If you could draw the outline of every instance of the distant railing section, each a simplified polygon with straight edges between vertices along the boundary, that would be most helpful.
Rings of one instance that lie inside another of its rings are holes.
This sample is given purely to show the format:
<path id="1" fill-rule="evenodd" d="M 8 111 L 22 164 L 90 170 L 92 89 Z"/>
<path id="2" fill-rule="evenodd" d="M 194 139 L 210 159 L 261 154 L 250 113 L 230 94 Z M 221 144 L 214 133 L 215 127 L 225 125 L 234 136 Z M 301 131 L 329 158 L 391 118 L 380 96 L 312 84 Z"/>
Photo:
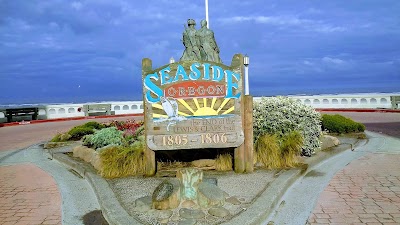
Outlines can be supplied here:
<path id="1" fill-rule="evenodd" d="M 374 94 L 370 95 L 366 94 L 349 94 L 347 95 L 342 94 L 338 95 L 323 95 L 301 96 L 287 96 L 294 99 L 304 104 L 309 105 L 315 108 L 330 109 L 352 109 L 350 108 L 357 109 L 398 109 L 399 107 L 400 100 L 397 100 L 396 96 L 388 94 Z M 254 100 L 257 101 L 261 99 L 261 97 L 255 97 Z"/>
<path id="2" fill-rule="evenodd" d="M 327 95 L 295 96 L 287 96 L 289 97 L 318 109 L 400 109 L 400 93 L 385 94 L 375 93 L 373 94 L 349 94 Z M 38 111 L 38 119 L 57 119 L 64 118 L 85 117 L 93 115 L 118 115 L 139 114 L 143 113 L 143 101 L 120 101 L 118 102 L 86 103 L 84 104 L 57 104 L 41 106 Z M 0 123 L 7 123 L 6 110 L 0 110 Z M 254 101 L 259 101 L 262 97 L 254 97 Z"/>

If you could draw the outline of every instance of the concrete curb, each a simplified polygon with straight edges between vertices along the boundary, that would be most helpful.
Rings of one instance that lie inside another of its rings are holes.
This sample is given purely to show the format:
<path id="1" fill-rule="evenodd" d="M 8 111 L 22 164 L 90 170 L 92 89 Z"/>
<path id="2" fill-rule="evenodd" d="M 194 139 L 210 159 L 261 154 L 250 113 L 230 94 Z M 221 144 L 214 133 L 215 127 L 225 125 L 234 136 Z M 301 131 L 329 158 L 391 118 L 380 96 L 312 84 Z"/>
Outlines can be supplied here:
<path id="1" fill-rule="evenodd" d="M 71 159 L 67 156 L 63 154 L 58 153 L 53 155 L 54 159 L 64 164 L 72 169 L 88 181 L 97 197 L 100 206 L 104 217 L 110 225 L 138 225 L 142 224 L 133 217 L 129 215 L 126 211 L 120 204 L 113 192 L 106 181 L 98 175 L 92 172 L 93 169 L 83 163 L 77 162 Z"/>
<path id="2" fill-rule="evenodd" d="M 266 187 L 266 188 L 247 209 L 236 216 L 230 220 L 221 224 L 236 224 L 240 225 L 247 224 L 251 225 L 256 224 L 262 224 L 268 217 L 273 211 L 286 191 L 301 175 L 301 170 L 289 170 L 281 174 L 272 182 L 270 186 Z"/>

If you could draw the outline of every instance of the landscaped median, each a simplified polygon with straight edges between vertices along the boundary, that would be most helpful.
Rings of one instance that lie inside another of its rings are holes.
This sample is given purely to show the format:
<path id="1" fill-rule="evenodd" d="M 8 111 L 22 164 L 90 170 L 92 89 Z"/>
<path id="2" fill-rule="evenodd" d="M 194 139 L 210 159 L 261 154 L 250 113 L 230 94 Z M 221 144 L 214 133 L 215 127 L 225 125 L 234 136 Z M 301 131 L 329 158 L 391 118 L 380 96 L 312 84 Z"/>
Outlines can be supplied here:
<path id="1" fill-rule="evenodd" d="M 254 173 L 244 174 L 237 174 L 232 171 L 232 157 L 229 152 L 221 149 L 214 150 L 214 158 L 209 158 L 187 162 L 178 160 L 188 156 L 181 153 L 159 155 L 158 170 L 155 177 L 144 177 L 142 126 L 141 122 L 131 121 L 113 122 L 102 124 L 97 124 L 92 122 L 73 128 L 69 132 L 57 135 L 46 147 L 56 147 L 48 150 L 54 153 L 54 157 L 71 167 L 90 182 L 93 187 L 102 206 L 104 217 L 112 224 L 138 224 L 143 223 L 153 224 L 158 223 L 221 224 L 260 224 L 271 214 L 287 189 L 299 177 L 306 173 L 311 168 L 332 156 L 346 150 L 351 150 L 359 143 L 365 143 L 363 132 L 347 134 L 321 132 L 320 123 L 324 124 L 324 120 L 316 113 L 307 108 L 299 108 L 290 101 L 282 103 L 278 98 L 278 107 L 269 108 L 280 112 L 262 112 L 263 116 L 274 114 L 275 118 L 271 128 L 266 129 L 266 124 L 258 123 L 261 129 L 257 130 L 255 154 L 256 156 Z M 224 194 L 223 207 L 199 208 L 195 205 L 186 202 L 173 209 L 154 210 L 154 192 L 162 183 L 173 179 L 180 170 L 185 167 L 196 168 L 203 170 L 203 180 L 217 186 Z M 69 153 L 58 153 L 57 147 L 56 143 L 60 143 L 61 149 L 69 148 L 62 145 L 74 143 L 75 147 L 70 147 Z M 166 158 L 175 158 L 176 161 L 165 161 Z M 315 125 L 306 126 L 310 119 Z M 313 157 L 306 157 L 309 153 Z M 205 151 L 205 155 L 210 153 Z"/>

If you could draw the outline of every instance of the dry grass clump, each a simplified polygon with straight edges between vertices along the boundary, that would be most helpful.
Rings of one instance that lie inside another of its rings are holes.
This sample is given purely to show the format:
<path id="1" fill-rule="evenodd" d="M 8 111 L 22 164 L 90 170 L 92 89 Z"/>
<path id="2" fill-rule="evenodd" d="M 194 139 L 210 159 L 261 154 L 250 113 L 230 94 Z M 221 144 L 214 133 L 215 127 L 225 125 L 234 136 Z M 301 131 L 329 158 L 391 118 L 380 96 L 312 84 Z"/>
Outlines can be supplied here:
<path id="1" fill-rule="evenodd" d="M 172 170 L 180 168 L 187 167 L 191 164 L 190 163 L 178 161 L 166 161 L 168 162 L 157 161 L 157 169 L 160 170 Z"/>
<path id="2" fill-rule="evenodd" d="M 232 170 L 233 167 L 232 162 L 232 156 L 229 154 L 221 154 L 217 156 L 215 163 L 215 169 L 218 171 L 228 171 Z"/>
<path id="3" fill-rule="evenodd" d="M 120 177 L 137 175 L 141 175 L 145 173 L 146 165 L 144 155 L 144 146 L 142 142 L 137 142 L 133 145 L 128 147 L 120 146 L 110 146 L 101 151 L 100 155 L 102 162 L 103 167 L 100 172 L 101 175 L 106 178 L 113 178 Z"/>
<path id="4" fill-rule="evenodd" d="M 302 146 L 303 144 L 303 138 L 300 133 L 295 131 L 296 132 L 291 132 L 287 135 L 283 136 L 281 140 L 280 150 L 281 150 L 282 159 L 284 162 L 283 166 L 284 165 L 287 167 L 296 167 L 298 164 L 298 156 L 300 155 Z"/>
<path id="5" fill-rule="evenodd" d="M 265 167 L 265 168 L 270 169 L 281 168 L 282 163 L 279 145 L 276 135 L 265 134 L 265 135 L 260 136 L 256 143 L 255 144 L 255 154 L 258 161 L 262 163 Z"/>
<path id="6" fill-rule="evenodd" d="M 275 135 L 266 134 L 259 137 L 255 145 L 255 153 L 257 160 L 263 164 L 265 168 L 270 169 L 284 168 L 291 167 L 296 167 L 298 164 L 298 157 L 302 150 L 303 142 L 303 138 L 299 132 L 294 131 L 280 138 Z"/>

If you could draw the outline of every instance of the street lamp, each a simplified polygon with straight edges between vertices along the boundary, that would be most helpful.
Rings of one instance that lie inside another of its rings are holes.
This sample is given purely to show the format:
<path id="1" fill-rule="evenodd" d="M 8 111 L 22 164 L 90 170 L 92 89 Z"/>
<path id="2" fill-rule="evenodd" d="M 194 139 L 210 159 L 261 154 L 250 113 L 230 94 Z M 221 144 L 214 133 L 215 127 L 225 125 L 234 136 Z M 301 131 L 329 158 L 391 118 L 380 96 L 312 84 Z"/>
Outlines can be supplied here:
<path id="1" fill-rule="evenodd" d="M 175 62 L 175 60 L 172 56 L 169 61 L 170 65 L 171 64 Z"/>
<path id="2" fill-rule="evenodd" d="M 245 67 L 245 95 L 249 95 L 249 82 L 248 73 L 249 57 L 246 55 L 248 54 L 246 54 L 243 59 L 243 63 Z"/>

